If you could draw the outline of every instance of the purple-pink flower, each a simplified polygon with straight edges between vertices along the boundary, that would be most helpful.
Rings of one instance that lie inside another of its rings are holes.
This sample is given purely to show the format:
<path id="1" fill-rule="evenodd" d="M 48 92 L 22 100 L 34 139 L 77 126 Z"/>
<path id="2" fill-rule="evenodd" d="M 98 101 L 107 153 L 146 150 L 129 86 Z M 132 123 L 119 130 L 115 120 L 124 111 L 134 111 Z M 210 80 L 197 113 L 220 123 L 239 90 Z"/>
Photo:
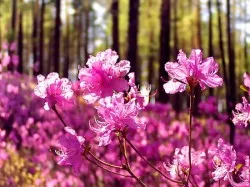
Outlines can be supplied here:
<path id="1" fill-rule="evenodd" d="M 180 149 L 178 148 L 175 149 L 174 158 L 172 164 L 168 164 L 164 163 L 164 167 L 169 171 L 172 178 L 177 179 L 179 178 L 179 176 L 183 177 L 188 174 L 189 166 L 189 150 L 188 152 L 189 148 L 188 146 L 185 146 Z M 192 171 L 195 172 L 195 167 L 196 167 L 201 164 L 205 161 L 205 152 L 199 151 L 195 151 L 192 147 L 191 149 L 191 153 L 192 157 L 191 158 L 191 162 L 193 169 Z"/>
<path id="2" fill-rule="evenodd" d="M 118 94 L 113 94 L 113 96 L 111 97 L 107 97 L 103 99 L 100 100 L 99 104 L 100 104 L 97 108 L 97 110 L 99 118 L 100 119 L 96 120 L 96 125 L 94 126 L 91 125 L 91 129 L 95 132 L 96 132 L 98 136 L 97 137 L 99 141 L 99 146 L 101 146 L 109 144 L 111 140 L 111 132 L 116 131 L 122 131 L 126 128 L 130 128 L 134 129 L 141 128 L 145 128 L 145 123 L 141 122 L 137 119 L 137 117 L 139 110 L 137 106 L 136 105 L 135 99 L 131 99 L 126 104 L 122 93 L 116 93 Z"/>
<path id="3" fill-rule="evenodd" d="M 221 179 L 228 180 L 231 174 L 234 170 L 236 165 L 236 151 L 232 148 L 234 147 L 226 144 L 225 144 L 223 140 L 221 139 L 218 140 L 217 148 L 215 148 L 211 150 L 209 150 L 209 154 L 213 156 L 213 161 L 215 170 L 212 174 L 214 180 L 217 181 Z"/>
<path id="4" fill-rule="evenodd" d="M 82 136 L 77 136 L 75 130 L 69 127 L 65 127 L 64 129 L 66 133 L 66 134 L 60 137 L 58 141 L 62 148 L 60 151 L 56 151 L 56 152 L 59 157 L 59 159 L 58 164 L 61 165 L 66 166 L 64 165 L 69 165 L 73 167 L 74 171 L 78 172 L 80 168 L 83 161 L 83 155 L 82 157 L 83 150 L 82 146 L 85 140 Z"/>
<path id="5" fill-rule="evenodd" d="M 243 75 L 243 79 L 244 87 L 245 85 L 244 91 L 247 91 L 250 96 L 250 77 L 248 73 L 244 73 Z"/>
<path id="6" fill-rule="evenodd" d="M 87 63 L 87 67 L 80 69 L 78 76 L 80 80 L 80 86 L 83 90 L 84 93 L 82 97 L 90 103 L 92 103 L 99 99 L 104 97 L 111 96 L 114 92 L 118 92 L 127 91 L 129 87 L 127 82 L 124 78 L 130 69 L 130 62 L 125 60 L 119 61 L 121 62 L 116 63 L 119 57 L 115 51 L 109 49 L 103 52 L 99 52 L 96 57 L 92 56 L 88 59 Z"/>
<path id="7" fill-rule="evenodd" d="M 38 85 L 35 87 L 34 91 L 35 95 L 42 98 L 46 100 L 44 107 L 45 110 L 48 110 L 57 105 L 63 108 L 67 108 L 72 106 L 73 102 L 72 98 L 73 96 L 73 91 L 71 87 L 71 82 L 66 78 L 61 78 L 60 80 L 58 73 L 53 72 L 49 74 L 46 78 L 44 76 L 40 75 L 37 76 L 38 81 Z"/>
<path id="8" fill-rule="evenodd" d="M 146 108 L 144 107 L 148 104 L 149 98 L 150 86 L 149 86 L 145 89 L 144 93 L 140 92 L 135 84 L 135 74 L 136 73 L 132 72 L 128 74 L 129 79 L 129 83 L 128 83 L 130 87 L 130 89 L 128 93 L 128 98 L 130 99 L 135 98 L 136 100 L 137 105 L 139 109 L 141 109 Z"/>
<path id="9" fill-rule="evenodd" d="M 217 75 L 218 69 L 218 65 L 213 58 L 214 57 L 209 57 L 203 60 L 203 55 L 200 49 L 193 49 L 189 58 L 187 58 L 185 53 L 180 50 L 177 58 L 179 62 L 167 62 L 165 65 L 165 69 L 171 78 L 168 82 L 163 85 L 166 93 L 173 94 L 179 92 L 183 92 L 186 88 L 187 83 L 191 87 L 195 86 L 198 82 L 203 91 L 207 86 L 212 88 L 216 87 L 221 86 L 223 82 L 222 78 Z"/>
<path id="10" fill-rule="evenodd" d="M 245 97 L 242 97 L 243 102 L 241 103 L 236 104 L 235 109 L 237 111 L 233 111 L 233 120 L 232 120 L 235 125 L 245 125 L 246 128 L 248 126 L 248 122 L 250 119 L 250 105 Z"/>

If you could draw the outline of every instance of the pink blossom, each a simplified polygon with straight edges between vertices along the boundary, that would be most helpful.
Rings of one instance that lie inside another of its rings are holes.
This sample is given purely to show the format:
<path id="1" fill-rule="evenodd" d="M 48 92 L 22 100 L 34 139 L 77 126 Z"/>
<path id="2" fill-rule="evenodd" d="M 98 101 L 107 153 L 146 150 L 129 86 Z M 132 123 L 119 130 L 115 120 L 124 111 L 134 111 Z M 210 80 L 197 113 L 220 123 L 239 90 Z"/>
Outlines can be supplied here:
<path id="1" fill-rule="evenodd" d="M 236 111 L 233 111 L 233 120 L 232 120 L 235 125 L 245 125 L 246 128 L 248 126 L 248 122 L 250 119 L 250 104 L 248 103 L 246 98 L 244 97 L 242 97 L 243 102 L 242 103 L 238 103 L 235 107 Z"/>
<path id="2" fill-rule="evenodd" d="M 118 92 L 127 91 L 129 87 L 128 86 L 128 82 L 124 79 L 125 75 L 129 72 L 130 68 L 130 61 L 123 60 L 117 63 L 116 62 L 119 57 L 115 51 L 109 49 L 103 52 L 99 52 L 96 57 L 92 56 L 88 59 L 87 63 L 87 67 L 80 69 L 78 76 L 80 80 L 80 86 L 84 92 L 84 99 L 91 103 L 95 102 L 98 99 L 103 98 L 108 96 L 112 96 L 114 91 Z"/>
<path id="3" fill-rule="evenodd" d="M 44 76 L 40 75 L 37 76 L 38 81 L 38 85 L 35 87 L 34 91 L 35 95 L 42 98 L 46 100 L 44 107 L 45 110 L 49 110 L 57 104 L 59 106 L 63 108 L 67 108 L 71 106 L 72 106 L 73 102 L 72 99 L 73 95 L 73 91 L 71 88 L 71 83 L 68 79 L 64 78 L 60 79 L 58 73 L 53 72 L 49 74 L 46 79 Z"/>
<path id="4" fill-rule="evenodd" d="M 185 53 L 180 50 L 177 58 L 179 62 L 167 62 L 165 65 L 165 69 L 168 73 L 171 79 L 171 80 L 164 84 L 163 86 L 166 92 L 166 93 L 173 94 L 179 92 L 183 92 L 186 88 L 187 83 L 191 88 L 198 83 L 203 91 L 207 87 L 213 87 L 211 88 L 217 87 L 222 85 L 223 81 L 216 73 L 218 72 L 218 64 L 214 61 L 213 57 L 205 58 L 207 59 L 202 59 L 203 55 L 200 49 L 193 49 L 189 58 L 187 58 Z"/>
<path id="5" fill-rule="evenodd" d="M 188 151 L 189 147 L 187 146 L 185 146 L 180 149 L 178 148 L 175 149 L 174 158 L 172 164 L 166 165 L 168 164 L 164 163 L 164 167 L 170 172 L 171 177 L 176 179 L 177 178 L 180 176 L 184 177 L 188 172 L 189 166 L 189 160 Z M 193 172 L 195 171 L 195 167 L 196 167 L 201 164 L 205 161 L 205 152 L 197 151 L 195 151 L 192 147 L 191 152 L 192 157 L 191 159 L 191 163 L 193 167 Z"/>
<path id="6" fill-rule="evenodd" d="M 19 56 L 14 54 L 11 55 L 11 60 L 14 66 L 18 66 L 19 62 Z"/>
<path id="7" fill-rule="evenodd" d="M 137 105 L 139 109 L 141 109 L 145 108 L 145 107 L 148 103 L 149 97 L 150 87 L 147 87 L 145 91 L 145 93 L 140 92 L 135 84 L 135 76 L 134 72 L 128 74 L 129 79 L 129 83 L 128 83 L 130 87 L 130 89 L 128 93 L 128 98 L 130 99 L 135 98 L 136 100 Z"/>
<path id="8" fill-rule="evenodd" d="M 225 145 L 222 139 L 219 139 L 218 142 L 217 148 L 215 148 L 211 150 L 209 150 L 209 155 L 210 153 L 213 157 L 213 161 L 215 169 L 215 170 L 212 174 L 214 180 L 217 181 L 223 178 L 225 180 L 229 179 L 229 178 L 231 174 L 234 170 L 236 165 L 236 151 L 232 148 L 234 147 L 226 144 Z"/>
<path id="9" fill-rule="evenodd" d="M 66 132 L 66 134 L 60 137 L 59 140 L 59 144 L 63 147 L 61 151 L 57 151 L 56 153 L 58 154 L 59 158 L 58 164 L 61 165 L 66 166 L 64 165 L 69 165 L 73 167 L 74 171 L 78 172 L 80 168 L 83 161 L 83 157 L 82 155 L 83 151 L 82 144 L 84 143 L 85 139 L 81 136 L 77 136 L 76 131 L 69 127 L 65 127 L 64 129 Z"/>
<path id="10" fill-rule="evenodd" d="M 108 97 L 100 100 L 100 104 L 97 108 L 98 115 L 100 120 L 96 120 L 96 126 L 91 126 L 91 129 L 97 133 L 98 135 L 97 137 L 99 141 L 99 146 L 101 146 L 109 144 L 111 139 L 110 140 L 111 132 L 116 131 L 121 131 L 127 128 L 137 129 L 138 128 L 145 128 L 145 124 L 137 119 L 137 116 L 139 111 L 137 106 L 136 105 L 135 99 L 132 99 L 126 103 L 124 103 L 123 93 L 119 93 L 117 94 L 113 94 L 113 96 L 112 97 Z"/>
<path id="11" fill-rule="evenodd" d="M 6 66 L 10 63 L 10 59 L 11 59 L 7 52 L 2 52 L 4 53 L 0 52 L 0 61 L 2 65 L 2 66 Z"/>

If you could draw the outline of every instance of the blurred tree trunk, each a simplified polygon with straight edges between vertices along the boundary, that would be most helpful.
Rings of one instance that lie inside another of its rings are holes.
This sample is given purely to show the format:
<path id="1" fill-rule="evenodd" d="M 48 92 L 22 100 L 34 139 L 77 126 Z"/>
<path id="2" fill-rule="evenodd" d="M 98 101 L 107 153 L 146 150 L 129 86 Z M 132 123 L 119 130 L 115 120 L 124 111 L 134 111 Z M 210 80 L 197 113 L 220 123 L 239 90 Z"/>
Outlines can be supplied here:
<path id="1" fill-rule="evenodd" d="M 196 4 L 196 32 L 197 34 L 195 47 L 201 49 L 202 49 L 202 45 L 201 30 L 201 8 L 200 1 L 197 1 Z M 199 109 L 199 104 L 201 101 L 201 97 L 202 93 L 201 89 L 199 85 L 197 85 L 195 89 L 195 93 L 194 108 L 193 113 L 196 117 L 197 116 L 200 114 Z"/>
<path id="2" fill-rule="evenodd" d="M 219 45 L 221 58 L 222 62 L 223 74 L 224 83 L 226 88 L 226 95 L 228 95 L 228 83 L 227 68 L 225 58 L 225 56 L 223 44 L 224 44 L 223 37 L 222 25 L 221 14 L 221 5 L 220 0 L 216 0 L 217 10 L 218 29 L 219 39 Z M 228 96 L 225 97 L 228 98 Z"/>
<path id="3" fill-rule="evenodd" d="M 36 64 L 38 60 L 37 49 L 37 43 L 38 39 L 37 35 L 38 19 L 38 0 L 35 0 L 33 3 L 33 19 L 32 36 L 32 42 L 33 58 L 33 65 L 35 65 Z M 33 66 L 33 75 L 38 75 L 38 70 L 37 72 L 35 67 L 34 69 L 35 66 Z"/>
<path id="4" fill-rule="evenodd" d="M 18 55 L 19 59 L 18 70 L 19 73 L 23 73 L 23 22 L 22 7 L 19 10 L 19 23 L 18 38 Z M 22 6 L 22 0 L 20 0 L 21 6 Z"/>
<path id="5" fill-rule="evenodd" d="M 174 47 L 174 59 L 176 59 L 179 52 L 179 46 L 178 29 L 178 10 L 177 6 L 178 4 L 178 0 L 174 0 L 172 1 L 173 7 L 173 31 Z M 178 116 L 178 115 L 181 110 L 181 94 L 179 93 L 175 93 L 173 97 L 174 98 L 173 103 L 173 107 L 177 114 L 177 118 Z"/>
<path id="6" fill-rule="evenodd" d="M 44 62 L 45 64 L 44 57 L 44 22 L 45 6 L 45 0 L 41 0 L 40 18 L 40 22 L 39 37 L 39 72 L 37 73 L 42 74 L 44 73 Z"/>
<path id="7" fill-rule="evenodd" d="M 16 19 L 17 15 L 16 17 L 17 9 L 17 2 L 16 0 L 12 0 L 12 8 L 11 23 L 11 32 L 9 32 L 7 36 L 9 44 L 12 44 L 10 43 L 15 42 L 16 36 Z M 9 64 L 8 64 L 7 70 L 12 71 L 14 70 L 14 65 L 12 61 L 12 57 Z M 12 55 L 13 51 L 10 50 L 8 51 L 10 56 Z"/>
<path id="8" fill-rule="evenodd" d="M 139 9 L 140 1 L 138 0 L 129 0 L 129 19 L 128 38 L 128 43 L 127 58 L 129 62 L 130 60 L 131 66 L 131 72 L 135 72 L 135 80 L 137 84 L 140 82 L 140 73 L 138 64 L 137 60 L 137 56 L 138 38 L 138 28 L 139 22 L 138 18 L 139 14 Z"/>
<path id="9" fill-rule="evenodd" d="M 53 60 L 54 66 L 54 71 L 60 73 L 60 34 L 61 36 L 60 31 L 61 22 L 60 18 L 61 4 L 61 0 L 56 0 L 55 3 L 56 13 L 55 22 L 54 39 L 54 56 Z"/>
<path id="10" fill-rule="evenodd" d="M 155 77 L 154 66 L 155 57 L 154 54 L 155 54 L 154 47 L 155 44 L 154 39 L 154 31 L 152 18 L 152 14 L 149 10 L 148 12 L 148 20 L 149 20 L 152 27 L 150 28 L 149 37 L 149 48 L 148 65 L 148 82 L 152 87 L 152 89 L 155 89 L 155 85 L 154 78 Z M 151 7 L 153 2 L 153 0 L 149 0 L 149 7 Z"/>
<path id="11" fill-rule="evenodd" d="M 55 67 L 54 69 L 54 64 L 53 57 L 54 59 L 53 53 L 54 49 L 53 51 L 54 45 L 54 29 L 52 28 L 50 28 L 49 33 L 49 38 L 48 49 L 47 47 L 48 51 L 48 63 L 47 70 L 46 74 L 47 73 L 54 71 Z"/>
<path id="12" fill-rule="evenodd" d="M 82 63 L 81 48 L 82 50 L 82 6 L 81 4 L 78 14 L 78 20 L 77 29 L 78 27 L 77 32 L 77 63 L 80 67 Z"/>
<path id="13" fill-rule="evenodd" d="M 15 39 L 16 25 L 16 20 L 17 6 L 17 2 L 16 0 L 12 0 L 12 11 L 11 22 L 11 26 L 12 32 L 10 41 L 16 40 Z"/>
<path id="14" fill-rule="evenodd" d="M 67 14 L 66 17 L 66 35 L 64 39 L 64 54 L 65 52 L 64 60 L 63 75 L 63 77 L 68 78 L 69 67 L 70 55 L 69 48 L 70 50 L 70 27 L 69 18 L 69 14 Z M 80 40 L 79 38 L 78 40 Z"/>
<path id="15" fill-rule="evenodd" d="M 168 102 L 169 98 L 169 97 L 165 92 L 163 88 L 163 83 L 162 78 L 165 80 L 169 79 L 168 78 L 167 72 L 166 72 L 164 67 L 166 62 L 169 60 L 170 56 L 170 12 L 170 4 L 171 6 L 170 0 L 162 0 L 161 11 L 161 19 L 160 38 L 160 57 L 159 76 L 159 83 L 158 87 L 159 95 L 158 100 L 165 103 Z"/>
<path id="16" fill-rule="evenodd" d="M 208 40 L 208 55 L 209 57 L 213 57 L 213 32 L 212 17 L 212 1 L 210 0 L 208 0 L 208 10 L 209 16 L 208 31 L 209 35 Z M 209 95 L 212 96 L 214 95 L 214 90 L 213 88 L 209 88 Z"/>
<path id="17" fill-rule="evenodd" d="M 111 10 L 112 14 L 112 21 L 113 25 L 112 26 L 112 41 L 113 41 L 112 45 L 112 49 L 116 51 L 118 55 L 119 53 L 119 0 L 112 0 L 112 6 Z"/>
<path id="18" fill-rule="evenodd" d="M 226 17 L 227 19 L 227 31 L 228 45 L 228 49 L 229 67 L 229 79 L 230 87 L 229 85 L 230 101 L 228 97 L 227 103 L 229 103 L 228 112 L 229 117 L 231 118 L 232 116 L 232 111 L 236 103 L 236 86 L 235 63 L 235 53 L 233 45 L 233 40 L 232 35 L 233 37 L 231 26 L 231 18 L 230 20 L 231 15 L 230 4 L 230 0 L 228 0 L 226 1 L 227 13 Z M 235 131 L 235 127 L 231 120 L 229 120 L 230 128 L 230 142 L 232 145 L 234 141 Z"/>
<path id="19" fill-rule="evenodd" d="M 247 34 L 247 29 L 246 25 L 248 24 L 247 13 L 247 0 L 244 0 L 244 4 L 243 2 L 244 8 L 243 6 L 244 12 L 243 16 L 244 18 L 244 60 L 245 72 L 248 72 L 249 67 L 248 64 L 248 49 Z M 246 94 L 247 96 L 247 93 Z"/>
<path id="20" fill-rule="evenodd" d="M 84 64 L 86 63 L 89 55 L 88 53 L 88 49 L 89 35 L 88 31 L 89 27 L 89 21 L 90 17 L 89 19 L 90 5 L 90 0 L 83 0 L 84 12 L 84 18 L 85 16 L 84 25 Z"/>

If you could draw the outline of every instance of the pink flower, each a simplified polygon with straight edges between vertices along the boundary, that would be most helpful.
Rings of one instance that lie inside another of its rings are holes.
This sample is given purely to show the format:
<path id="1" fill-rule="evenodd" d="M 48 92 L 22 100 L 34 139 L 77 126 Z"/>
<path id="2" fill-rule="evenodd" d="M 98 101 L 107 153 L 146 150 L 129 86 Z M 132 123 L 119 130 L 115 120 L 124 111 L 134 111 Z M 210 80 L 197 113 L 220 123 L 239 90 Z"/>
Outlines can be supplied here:
<path id="1" fill-rule="evenodd" d="M 129 83 L 128 83 L 130 87 L 130 89 L 128 93 L 128 98 L 130 99 L 135 98 L 136 100 L 137 105 L 139 109 L 143 109 L 148 104 L 149 98 L 150 87 L 147 87 L 145 91 L 145 93 L 140 92 L 135 84 L 135 76 L 134 72 L 128 74 L 129 79 Z"/>
<path id="2" fill-rule="evenodd" d="M 203 91 L 206 87 L 213 87 L 211 88 L 217 87 L 222 85 L 223 81 L 216 73 L 218 72 L 218 64 L 214 60 L 212 56 L 206 59 L 202 59 L 203 55 L 200 49 L 193 49 L 189 58 L 187 58 L 185 53 L 180 50 L 177 58 L 179 62 L 167 62 L 165 65 L 165 69 L 168 73 L 171 78 L 172 79 L 163 85 L 166 93 L 173 94 L 179 92 L 183 92 L 186 88 L 187 83 L 190 87 L 194 87 L 198 82 Z"/>
<path id="3" fill-rule="evenodd" d="M 98 53 L 96 57 L 92 56 L 88 59 L 87 63 L 87 67 L 80 69 L 78 76 L 80 80 L 80 87 L 83 88 L 84 93 L 84 97 L 89 103 L 93 103 L 98 99 L 110 96 L 114 93 L 114 91 L 118 92 L 127 91 L 129 87 L 128 86 L 128 82 L 124 79 L 125 75 L 129 72 L 130 68 L 130 62 L 125 60 L 116 63 L 118 56 L 116 52 L 109 49 L 105 51 Z"/>
<path id="4" fill-rule="evenodd" d="M 233 111 L 233 120 L 232 120 L 235 125 L 245 125 L 246 128 L 248 126 L 248 122 L 250 119 L 250 104 L 248 103 L 246 98 L 244 97 L 242 97 L 243 102 L 242 103 L 238 103 L 235 107 L 236 111 Z"/>
<path id="5" fill-rule="evenodd" d="M 145 128 L 145 124 L 137 119 L 137 116 L 139 111 L 137 106 L 136 105 L 135 99 L 132 99 L 126 103 L 124 103 L 123 93 L 117 93 L 119 94 L 115 94 L 111 97 L 108 97 L 100 100 L 100 106 L 97 107 L 98 117 L 99 115 L 99 120 L 96 120 L 96 125 L 98 126 L 91 126 L 91 129 L 97 133 L 98 135 L 97 137 L 99 141 L 99 146 L 101 146 L 109 144 L 111 139 L 111 132 L 116 131 L 121 131 L 127 128 L 137 129 L 138 128 Z"/>
<path id="6" fill-rule="evenodd" d="M 78 172 L 80 168 L 83 161 L 83 157 L 82 155 L 83 151 L 82 144 L 84 143 L 85 139 L 81 136 L 77 136 L 76 131 L 69 127 L 65 127 L 64 129 L 66 132 L 66 134 L 60 137 L 59 140 L 59 144 L 63 147 L 61 151 L 56 151 L 57 155 L 58 153 L 59 159 L 58 164 L 61 165 L 66 166 L 64 165 L 69 165 L 73 167 L 74 171 Z"/>
<path id="7" fill-rule="evenodd" d="M 187 146 L 185 146 L 180 149 L 178 148 L 175 149 L 174 158 L 173 162 L 167 166 L 165 162 L 164 165 L 164 166 L 170 173 L 171 177 L 176 179 L 180 176 L 184 177 L 187 173 L 188 175 L 189 165 L 189 160 L 188 151 L 189 147 Z M 198 165 L 202 164 L 205 160 L 205 152 L 197 151 L 195 151 L 192 147 L 191 149 L 191 156 L 192 154 L 191 162 L 193 169 L 192 171 L 194 172 Z"/>
<path id="8" fill-rule="evenodd" d="M 49 110 L 57 104 L 59 106 L 63 108 L 67 108 L 72 106 L 73 102 L 72 98 L 73 96 L 73 91 L 71 88 L 71 84 L 69 80 L 65 78 L 60 79 L 58 73 L 53 72 L 48 75 L 46 80 L 44 76 L 40 75 L 37 76 L 38 81 L 38 85 L 35 87 L 34 91 L 35 95 L 42 98 L 46 100 L 44 107 L 45 110 Z"/>
<path id="9" fill-rule="evenodd" d="M 2 65 L 3 66 L 7 66 L 10 62 L 11 59 L 7 52 L 6 52 L 1 53 L 0 51 L 0 61 Z"/>
<path id="10" fill-rule="evenodd" d="M 209 153 L 210 154 L 213 156 L 213 159 L 215 170 L 212 174 L 214 180 L 217 181 L 223 178 L 225 180 L 229 179 L 230 175 L 234 170 L 236 162 L 236 151 L 232 148 L 234 147 L 226 144 L 225 145 L 222 139 L 219 139 L 218 142 L 217 148 L 210 150 Z"/>

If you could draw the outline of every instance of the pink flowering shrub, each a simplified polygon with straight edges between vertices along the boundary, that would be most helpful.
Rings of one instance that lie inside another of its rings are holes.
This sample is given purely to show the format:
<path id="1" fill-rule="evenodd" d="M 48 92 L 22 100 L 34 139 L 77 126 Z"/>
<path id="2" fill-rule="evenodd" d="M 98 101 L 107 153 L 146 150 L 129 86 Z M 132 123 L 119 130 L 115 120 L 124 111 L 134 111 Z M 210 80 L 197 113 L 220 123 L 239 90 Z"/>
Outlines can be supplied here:
<path id="1" fill-rule="evenodd" d="M 210 98 L 200 103 L 200 109 L 205 115 L 194 117 L 185 110 L 179 113 L 178 118 L 171 105 L 158 103 L 148 104 L 150 85 L 145 92 L 140 91 L 134 80 L 134 72 L 129 72 L 131 64 L 127 61 L 117 62 L 118 56 L 113 50 L 98 53 L 96 57 L 90 56 L 86 66 L 79 71 L 79 80 L 72 82 L 65 78 L 59 78 L 58 73 L 51 73 L 46 77 L 39 74 L 37 86 L 35 80 L 27 76 L 14 73 L 2 73 L 0 83 L 0 186 L 81 186 L 153 186 L 238 186 L 247 187 L 249 180 L 249 134 L 245 131 L 248 121 L 248 100 L 244 97 L 243 104 L 237 104 L 232 121 L 236 124 L 241 126 L 236 129 L 235 145 L 231 147 L 228 143 L 229 128 L 226 124 L 229 117 L 222 117 L 223 113 L 218 113 L 218 99 Z M 192 91 L 199 84 L 201 88 L 222 86 L 222 79 L 217 75 L 218 65 L 212 58 L 202 59 L 202 54 L 200 50 L 193 50 L 188 59 L 182 51 L 178 57 L 178 63 L 169 62 L 165 65 L 171 80 L 163 86 L 168 94 L 186 90 L 189 96 L 194 96 Z M 245 73 L 243 90 L 248 91 L 248 79 Z M 10 165 L 15 169 L 9 170 Z M 16 172 L 20 170 L 26 172 Z"/>

